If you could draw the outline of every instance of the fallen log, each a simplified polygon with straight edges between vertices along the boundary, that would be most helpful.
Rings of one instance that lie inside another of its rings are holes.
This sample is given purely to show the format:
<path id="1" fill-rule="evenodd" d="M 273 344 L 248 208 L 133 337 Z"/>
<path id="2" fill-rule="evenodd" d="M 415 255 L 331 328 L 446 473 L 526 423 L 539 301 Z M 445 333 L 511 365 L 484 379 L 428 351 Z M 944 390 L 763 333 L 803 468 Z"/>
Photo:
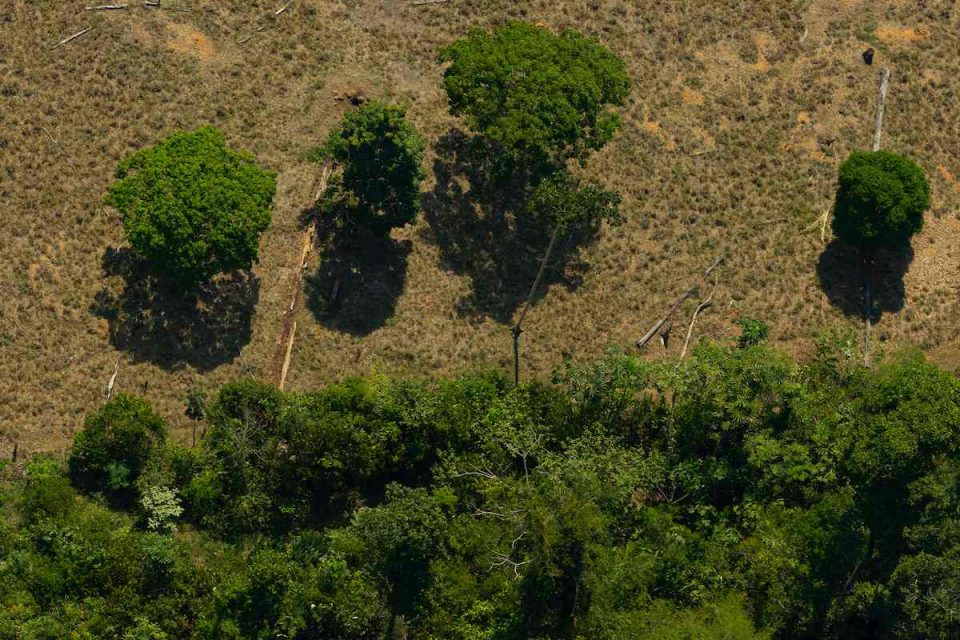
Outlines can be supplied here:
<path id="1" fill-rule="evenodd" d="M 699 285 L 695 284 L 684 292 L 670 307 L 662 318 L 656 322 L 646 334 L 635 343 L 638 349 L 643 349 L 649 341 L 674 314 L 686 300 L 696 295 L 699 289 Z M 717 268 L 723 263 L 724 259 L 722 257 L 714 260 L 712 264 L 703 272 L 702 279 L 708 278 L 713 272 Z"/>
<path id="2" fill-rule="evenodd" d="M 88 27 L 88 28 L 67 37 L 63 39 L 53 46 L 51 49 L 55 49 L 72 41 L 91 31 L 94 27 Z"/>
<path id="3" fill-rule="evenodd" d="M 713 296 L 717 288 L 716 282 L 709 296 L 699 304 L 694 313 L 690 322 L 680 357 L 681 362 L 684 357 L 685 357 L 696 321 L 700 313 L 712 305 L 713 301 Z"/>

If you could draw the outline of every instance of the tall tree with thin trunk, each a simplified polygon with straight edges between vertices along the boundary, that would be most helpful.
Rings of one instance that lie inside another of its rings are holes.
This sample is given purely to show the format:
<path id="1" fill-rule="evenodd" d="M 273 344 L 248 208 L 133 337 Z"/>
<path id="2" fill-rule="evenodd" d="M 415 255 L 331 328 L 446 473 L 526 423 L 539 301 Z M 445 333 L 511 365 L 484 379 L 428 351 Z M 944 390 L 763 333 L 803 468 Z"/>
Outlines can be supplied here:
<path id="1" fill-rule="evenodd" d="M 522 332 L 522 325 L 541 283 L 560 236 L 581 225 L 596 225 L 605 220 L 614 225 L 622 223 L 622 216 L 619 209 L 621 199 L 619 194 L 605 190 L 594 184 L 581 185 L 572 177 L 565 172 L 541 182 L 528 205 L 532 215 L 543 217 L 552 230 L 550 240 L 524 304 L 512 329 L 514 357 L 514 381 L 519 384 L 519 339 Z"/>
<path id="2" fill-rule="evenodd" d="M 860 253 L 864 278 L 866 331 L 869 332 L 872 309 L 872 274 L 877 248 L 895 249 L 906 245 L 922 227 L 924 213 L 929 205 L 929 184 L 923 171 L 913 160 L 885 151 L 855 152 L 839 167 L 839 185 L 836 197 L 833 230 L 839 239 L 857 247 Z M 865 350 L 865 362 L 869 364 L 869 343 Z"/>

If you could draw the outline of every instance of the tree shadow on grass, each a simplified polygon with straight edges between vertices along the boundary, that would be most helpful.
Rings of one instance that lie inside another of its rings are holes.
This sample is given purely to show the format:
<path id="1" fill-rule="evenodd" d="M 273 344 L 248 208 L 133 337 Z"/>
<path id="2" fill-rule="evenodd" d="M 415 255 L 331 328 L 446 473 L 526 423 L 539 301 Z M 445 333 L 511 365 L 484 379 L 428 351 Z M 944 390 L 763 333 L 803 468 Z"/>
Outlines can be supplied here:
<path id="1" fill-rule="evenodd" d="M 864 279 L 861 257 L 857 248 L 834 239 L 821 254 L 817 267 L 817 273 L 820 285 L 831 304 L 846 315 L 864 318 Z M 905 299 L 905 287 L 903 279 L 914 257 L 913 249 L 909 245 L 897 250 L 877 250 L 873 260 L 871 321 L 878 322 L 884 312 L 898 312 L 903 308 Z"/>
<path id="2" fill-rule="evenodd" d="M 108 248 L 102 259 L 104 275 L 121 279 L 123 284 L 119 292 L 108 286 L 97 293 L 90 308 L 93 313 L 108 320 L 110 341 L 116 348 L 129 354 L 136 360 L 151 362 L 167 369 L 175 369 L 188 364 L 202 371 L 211 370 L 236 358 L 252 336 L 252 313 L 259 298 L 259 279 L 248 272 L 225 274 L 204 285 L 194 294 L 187 294 L 173 285 L 151 275 L 146 264 L 127 249 Z"/>
<path id="3" fill-rule="evenodd" d="M 306 280 L 307 304 L 319 322 L 326 327 L 358 336 L 365 336 L 382 327 L 393 314 L 399 297 L 405 288 L 407 259 L 413 244 L 408 241 L 397 242 L 388 237 L 380 237 L 368 234 L 341 233 L 319 240 L 322 247 L 318 271 Z"/>
<path id="4" fill-rule="evenodd" d="M 522 212 L 528 194 L 524 177 L 496 178 L 487 159 L 489 155 L 482 143 L 453 128 L 441 137 L 434 147 L 436 157 L 433 168 L 437 186 L 422 197 L 422 207 L 429 226 L 422 235 L 439 248 L 444 265 L 455 273 L 468 276 L 472 283 L 472 293 L 459 303 L 458 311 L 464 316 L 489 316 L 502 323 L 511 323 L 513 314 L 525 299 L 535 278 L 552 231 L 545 223 Z M 541 298 L 550 285 L 560 283 L 572 291 L 581 284 L 587 266 L 580 256 L 579 248 L 595 239 L 600 225 L 579 228 L 562 239 L 555 250 L 536 299 Z"/>

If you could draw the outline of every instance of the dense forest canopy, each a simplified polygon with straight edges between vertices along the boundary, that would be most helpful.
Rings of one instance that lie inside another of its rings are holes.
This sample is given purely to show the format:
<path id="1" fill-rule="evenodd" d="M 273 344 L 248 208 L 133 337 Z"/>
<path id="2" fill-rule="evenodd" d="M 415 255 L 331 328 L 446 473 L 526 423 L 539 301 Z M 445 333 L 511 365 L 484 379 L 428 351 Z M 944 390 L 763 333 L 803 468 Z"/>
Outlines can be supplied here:
<path id="1" fill-rule="evenodd" d="M 895 354 L 871 370 L 857 365 L 856 340 L 836 333 L 823 337 L 817 357 L 803 366 L 763 344 L 760 330 L 734 347 L 703 343 L 682 364 L 648 363 L 617 352 L 590 366 L 563 366 L 552 382 L 513 386 L 496 373 L 428 383 L 377 377 L 350 379 L 317 391 L 286 394 L 251 380 L 226 385 L 205 410 L 204 435 L 195 449 L 174 445 L 144 402 L 120 395 L 90 415 L 68 463 L 44 457 L 4 471 L 0 536 L 0 638 L 492 638 L 947 638 L 957 630 L 960 595 L 960 495 L 960 382 L 914 353 Z"/>

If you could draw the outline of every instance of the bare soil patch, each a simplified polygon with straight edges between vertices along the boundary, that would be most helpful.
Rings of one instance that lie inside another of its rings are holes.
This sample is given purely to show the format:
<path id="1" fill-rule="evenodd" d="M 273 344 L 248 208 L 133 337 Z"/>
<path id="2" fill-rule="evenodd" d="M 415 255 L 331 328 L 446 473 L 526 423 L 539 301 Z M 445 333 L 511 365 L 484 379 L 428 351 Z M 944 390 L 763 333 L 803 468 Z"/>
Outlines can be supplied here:
<path id="1" fill-rule="evenodd" d="M 925 40 L 928 35 L 923 28 L 889 26 L 885 26 L 877 29 L 875 33 L 876 37 L 887 44 L 910 44 L 919 42 Z"/>
<path id="2" fill-rule="evenodd" d="M 167 25 L 168 37 L 164 44 L 171 50 L 183 54 L 189 55 L 204 61 L 212 59 L 216 53 L 216 49 L 211 38 L 192 25 L 181 23 Z"/>

